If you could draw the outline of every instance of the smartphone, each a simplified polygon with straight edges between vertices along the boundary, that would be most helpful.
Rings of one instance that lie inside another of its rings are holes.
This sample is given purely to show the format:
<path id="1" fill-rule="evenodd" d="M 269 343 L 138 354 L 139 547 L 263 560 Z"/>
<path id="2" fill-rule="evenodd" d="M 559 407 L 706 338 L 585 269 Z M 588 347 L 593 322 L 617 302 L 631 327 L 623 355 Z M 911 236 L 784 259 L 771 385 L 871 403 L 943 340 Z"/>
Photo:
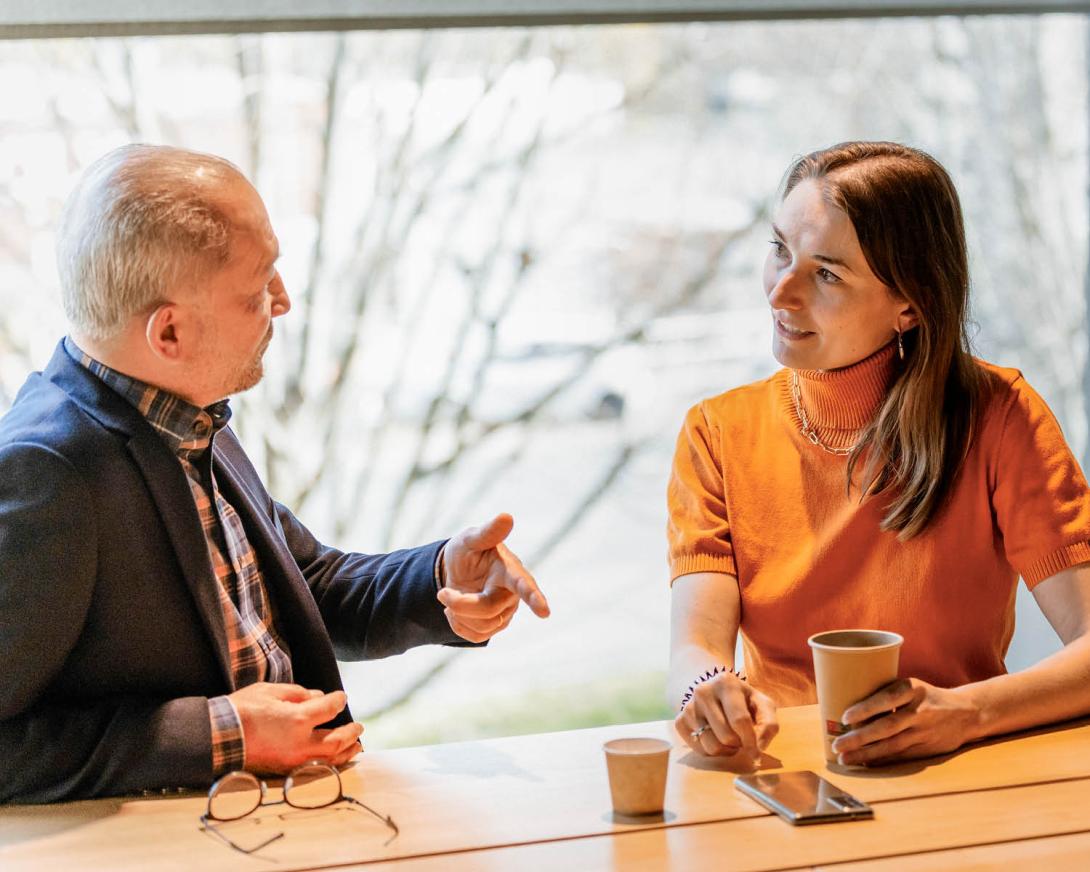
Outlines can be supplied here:
<path id="1" fill-rule="evenodd" d="M 792 771 L 764 774 L 741 775 L 735 779 L 735 787 L 792 824 L 797 825 L 873 818 L 873 810 L 869 805 L 844 791 L 812 771 Z"/>

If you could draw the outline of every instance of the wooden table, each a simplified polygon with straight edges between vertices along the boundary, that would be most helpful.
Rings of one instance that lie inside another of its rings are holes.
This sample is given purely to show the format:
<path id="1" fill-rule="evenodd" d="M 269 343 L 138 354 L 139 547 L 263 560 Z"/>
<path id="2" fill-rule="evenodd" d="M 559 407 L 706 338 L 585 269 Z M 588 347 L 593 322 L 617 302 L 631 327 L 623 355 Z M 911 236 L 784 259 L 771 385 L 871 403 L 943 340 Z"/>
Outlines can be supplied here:
<path id="1" fill-rule="evenodd" d="M 780 710 L 782 729 L 766 753 L 762 769 L 812 769 L 875 806 L 875 820 L 792 828 L 735 790 L 730 762 L 694 756 L 675 736 L 669 721 L 367 753 L 343 775 L 345 791 L 395 819 L 402 833 L 388 844 L 383 826 L 357 811 L 342 808 L 280 814 L 281 806 L 226 826 L 236 842 L 254 844 L 281 830 L 286 835 L 250 858 L 237 853 L 198 828 L 204 795 L 164 799 L 118 799 L 0 809 L 0 868 L 7 872 L 59 868 L 106 869 L 295 870 L 340 866 L 367 872 L 415 872 L 558 869 L 574 872 L 599 869 L 647 870 L 676 869 L 757 870 L 819 867 L 852 870 L 1003 868 L 1018 862 L 1050 869 L 1090 869 L 1090 719 L 979 744 L 942 758 L 873 771 L 829 772 L 823 762 L 816 707 Z M 650 822 L 617 819 L 611 812 L 601 745 L 606 739 L 633 735 L 662 736 L 674 742 L 664 816 Z"/>

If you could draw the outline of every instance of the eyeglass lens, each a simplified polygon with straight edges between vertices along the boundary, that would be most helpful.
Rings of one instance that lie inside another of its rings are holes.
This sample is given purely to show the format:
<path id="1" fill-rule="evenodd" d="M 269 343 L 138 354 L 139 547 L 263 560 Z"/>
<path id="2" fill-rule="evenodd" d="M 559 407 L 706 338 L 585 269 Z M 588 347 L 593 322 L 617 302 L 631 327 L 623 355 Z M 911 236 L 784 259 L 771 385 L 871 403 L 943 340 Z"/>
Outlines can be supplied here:
<path id="1" fill-rule="evenodd" d="M 337 802 L 342 796 L 342 789 L 339 776 L 333 768 L 325 764 L 309 763 L 295 769 L 286 779 L 284 785 L 284 798 L 287 803 L 295 808 L 308 809 L 320 808 Z"/>
<path id="2" fill-rule="evenodd" d="M 222 821 L 236 820 L 249 814 L 260 806 L 262 798 L 261 785 L 257 778 L 250 773 L 238 771 L 227 774 L 216 783 L 210 792 L 208 807 L 209 817 Z"/>

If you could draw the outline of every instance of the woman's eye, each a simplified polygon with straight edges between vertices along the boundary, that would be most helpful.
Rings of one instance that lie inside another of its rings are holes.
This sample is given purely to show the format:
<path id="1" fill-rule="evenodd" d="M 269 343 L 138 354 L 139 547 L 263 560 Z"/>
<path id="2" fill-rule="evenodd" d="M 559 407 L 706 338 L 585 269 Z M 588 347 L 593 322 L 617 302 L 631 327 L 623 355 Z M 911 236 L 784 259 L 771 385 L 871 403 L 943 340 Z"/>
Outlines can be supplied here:
<path id="1" fill-rule="evenodd" d="M 773 247 L 774 253 L 777 257 L 784 258 L 787 253 L 786 246 L 782 242 L 776 239 L 768 240 Z"/>
<path id="2" fill-rule="evenodd" d="M 826 268 L 822 267 L 818 269 L 818 276 L 824 281 L 832 283 L 838 282 L 840 281 L 839 277 L 832 273 Z"/>

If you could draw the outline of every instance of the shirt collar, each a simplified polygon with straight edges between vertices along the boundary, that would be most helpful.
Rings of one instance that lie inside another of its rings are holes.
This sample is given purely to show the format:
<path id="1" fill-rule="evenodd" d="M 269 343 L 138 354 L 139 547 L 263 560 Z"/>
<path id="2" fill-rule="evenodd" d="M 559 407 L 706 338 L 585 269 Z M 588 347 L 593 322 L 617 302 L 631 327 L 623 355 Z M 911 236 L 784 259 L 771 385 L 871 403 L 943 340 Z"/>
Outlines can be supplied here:
<path id="1" fill-rule="evenodd" d="M 215 434 L 227 424 L 231 416 L 228 399 L 221 400 L 204 408 L 198 407 L 171 393 L 117 371 L 94 359 L 81 350 L 69 336 L 64 339 L 65 352 L 136 408 L 159 434 L 177 456 L 203 452 L 209 445 Z"/>

